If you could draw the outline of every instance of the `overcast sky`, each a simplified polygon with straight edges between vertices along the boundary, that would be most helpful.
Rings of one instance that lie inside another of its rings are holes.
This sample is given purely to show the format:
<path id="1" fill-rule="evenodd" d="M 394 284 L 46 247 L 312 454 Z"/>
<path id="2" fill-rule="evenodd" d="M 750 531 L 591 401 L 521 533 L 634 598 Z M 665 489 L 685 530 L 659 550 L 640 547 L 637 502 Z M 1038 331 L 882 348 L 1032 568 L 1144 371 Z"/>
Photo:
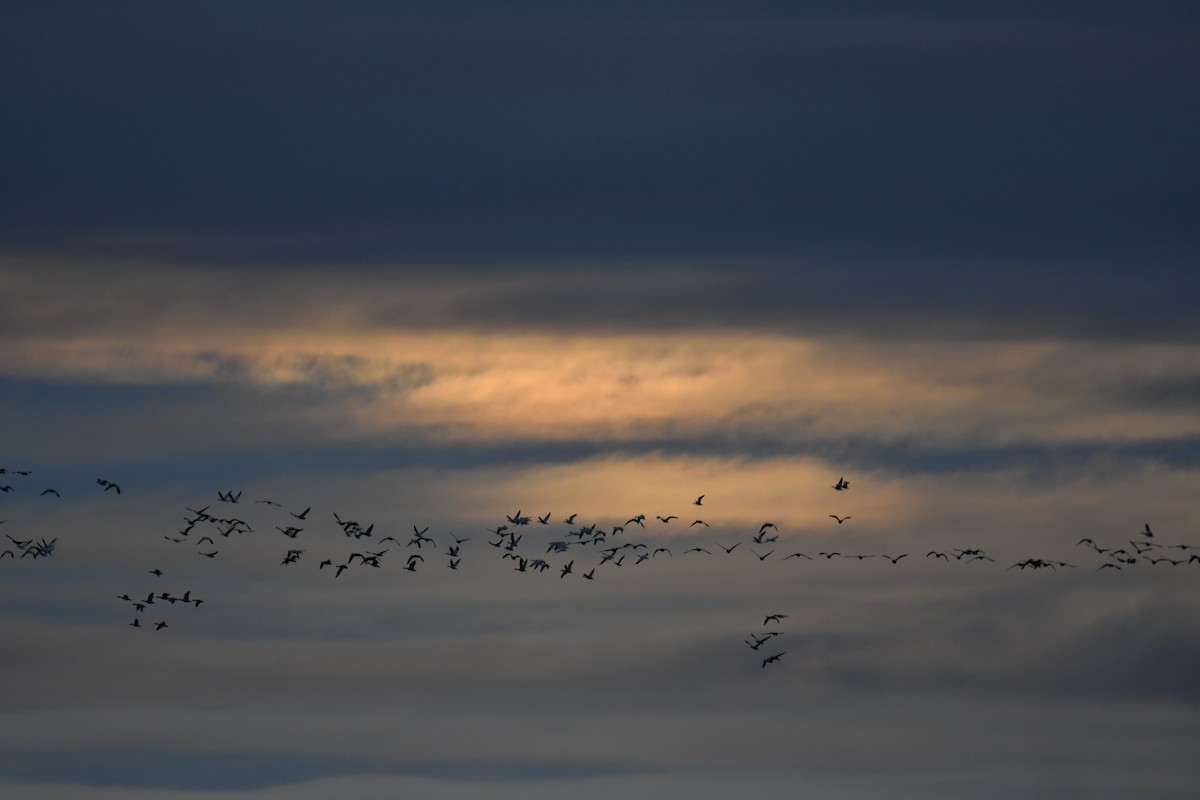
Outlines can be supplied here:
<path id="1" fill-rule="evenodd" d="M 0 488 L 0 676 L 0 794 L 37 800 L 351 798 L 728 797 L 759 790 L 833 798 L 1194 798 L 1200 790 L 1200 630 L 1200 529 L 1200 269 L 1200 13 L 1181 3 L 409 3 L 6 3 L 0 14 Z M 349 554 L 381 552 L 378 570 Z"/>

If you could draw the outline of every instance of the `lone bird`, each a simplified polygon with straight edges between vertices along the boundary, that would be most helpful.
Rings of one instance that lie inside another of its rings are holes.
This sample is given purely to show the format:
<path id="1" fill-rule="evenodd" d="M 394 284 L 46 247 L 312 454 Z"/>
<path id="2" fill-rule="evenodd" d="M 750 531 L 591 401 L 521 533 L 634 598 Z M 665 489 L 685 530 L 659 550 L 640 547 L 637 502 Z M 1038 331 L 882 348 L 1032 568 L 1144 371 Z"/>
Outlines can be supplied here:
<path id="1" fill-rule="evenodd" d="M 838 481 L 833 486 L 834 490 L 841 491 L 849 489 L 849 483 L 845 481 L 843 477 L 839 477 Z"/>
<path id="2" fill-rule="evenodd" d="M 830 517 L 836 520 L 839 525 L 852 518 L 850 516 L 844 517 L 839 517 L 836 515 L 831 514 Z"/>
<path id="3" fill-rule="evenodd" d="M 698 506 L 702 506 L 702 501 L 706 495 L 702 494 L 696 498 L 693 502 L 693 504 Z"/>
<path id="4" fill-rule="evenodd" d="M 771 663 L 777 662 L 787 651 L 784 651 L 777 654 L 775 654 L 764 659 L 762 663 L 762 667 L 765 668 L 765 666 Z"/>

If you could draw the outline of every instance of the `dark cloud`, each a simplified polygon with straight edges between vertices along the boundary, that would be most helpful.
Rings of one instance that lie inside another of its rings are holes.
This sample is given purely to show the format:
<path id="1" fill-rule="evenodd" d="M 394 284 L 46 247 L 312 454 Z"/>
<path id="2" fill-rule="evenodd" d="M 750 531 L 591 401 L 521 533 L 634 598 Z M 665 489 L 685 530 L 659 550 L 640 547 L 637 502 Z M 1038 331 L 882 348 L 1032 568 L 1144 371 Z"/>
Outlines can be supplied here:
<path id="1" fill-rule="evenodd" d="M 265 263 L 394 259 L 451 260 L 702 257 L 716 254 L 871 260 L 948 260 L 950 279 L 977 258 L 1074 262 L 1080 279 L 1137 265 L 1151 275 L 1194 256 L 1195 163 L 1185 131 L 1195 127 L 1197 19 L 1177 6 L 1119 10 L 978 9 L 930 3 L 900 15 L 881 5 L 738 9 L 676 6 L 558 9 L 405 8 L 369 3 L 334 11 L 320 4 L 256 5 L 254 12 L 194 5 L 96 10 L 84 5 L 26 6 L 7 12 L 3 237 L 9 249 L 60 250 L 79 256 L 139 253 L 169 260 Z"/>

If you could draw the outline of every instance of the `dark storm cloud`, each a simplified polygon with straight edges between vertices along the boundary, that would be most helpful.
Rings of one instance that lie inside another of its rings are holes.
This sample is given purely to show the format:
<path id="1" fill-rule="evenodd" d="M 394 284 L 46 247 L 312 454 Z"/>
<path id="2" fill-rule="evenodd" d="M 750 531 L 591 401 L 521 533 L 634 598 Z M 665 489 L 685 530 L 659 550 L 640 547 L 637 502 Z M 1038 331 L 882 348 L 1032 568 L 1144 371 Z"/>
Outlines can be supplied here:
<path id="1" fill-rule="evenodd" d="M 1197 17 L 1187 8 L 1087 4 L 1075 10 L 927 3 L 902 15 L 882 4 L 738 7 L 714 5 L 480 7 L 472 4 L 338 6 L 260 3 L 252 6 L 27 4 L 6 10 L 2 232 L 10 249 L 152 254 L 169 260 L 310 261 L 315 259 L 633 257 L 752 254 L 866 259 L 1063 258 L 1167 270 L 1195 252 L 1196 163 L 1187 133 L 1198 121 Z"/>

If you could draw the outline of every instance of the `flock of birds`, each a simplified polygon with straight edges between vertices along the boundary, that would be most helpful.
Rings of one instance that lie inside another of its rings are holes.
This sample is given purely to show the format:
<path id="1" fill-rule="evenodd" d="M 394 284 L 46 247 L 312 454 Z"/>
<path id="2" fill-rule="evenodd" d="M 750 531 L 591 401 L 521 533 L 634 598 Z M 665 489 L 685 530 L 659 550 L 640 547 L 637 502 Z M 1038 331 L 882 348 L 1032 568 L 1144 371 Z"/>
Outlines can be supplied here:
<path id="1" fill-rule="evenodd" d="M 577 522 L 577 512 L 554 521 L 552 513 L 536 515 L 517 510 L 479 536 L 513 571 L 527 574 L 552 572 L 561 580 L 573 576 L 593 582 L 599 572 L 677 556 L 661 536 L 640 540 L 650 525 L 664 532 L 671 528 L 702 529 L 710 527 L 699 515 L 685 525 L 678 514 L 655 515 L 653 522 L 642 512 L 616 525 Z M 217 500 L 198 507 L 186 506 L 181 529 L 162 536 L 174 545 L 191 547 L 199 558 L 214 560 L 235 546 L 234 541 L 257 530 L 239 510 L 249 505 L 274 507 L 273 532 L 289 540 L 279 562 L 284 568 L 307 562 L 308 547 L 297 544 L 312 537 L 303 535 L 315 524 L 330 529 L 328 522 L 317 522 L 312 505 L 292 512 L 273 499 L 242 500 L 242 490 L 217 490 Z M 429 527 L 412 526 L 412 534 L 376 536 L 375 523 L 366 524 L 332 511 L 332 521 L 350 543 L 343 557 L 317 559 L 316 569 L 337 580 L 350 570 L 379 569 L 399 558 L 404 571 L 431 570 L 439 559 L 444 569 L 458 571 L 471 549 L 466 546 L 477 536 L 431 535 Z M 730 557 L 742 547 L 757 560 L 880 559 L 894 565 L 917 554 L 858 553 L 824 550 L 809 553 L 782 549 L 778 525 L 769 521 L 731 543 L 715 540 L 681 550 L 678 557 Z M 1126 545 L 1103 547 L 1090 538 L 1081 539 L 1077 545 L 1102 558 L 1097 570 L 1123 570 L 1142 563 L 1175 565 L 1200 564 L 1200 547 L 1187 544 L 1161 544 L 1148 523 Z M 129 627 L 162 630 L 170 626 L 161 610 L 172 608 L 198 609 L 205 601 L 189 589 L 168 591 L 155 588 L 116 595 L 134 611 Z M 12 547 L 0 551 L 0 560 L 46 559 L 54 554 L 58 538 L 24 538 L 5 533 Z M 936 562 L 996 562 L 996 558 L 979 547 L 927 551 L 922 557 Z M 777 612 L 765 615 L 762 631 L 743 641 L 757 654 L 785 632 L 778 625 L 789 615 Z M 1077 568 L 1074 563 L 1031 556 L 1013 563 L 1005 569 L 1056 571 Z M 120 485 L 104 478 L 95 479 L 102 493 L 122 494 Z M 8 475 L 27 482 L 32 471 L 0 469 L 0 479 Z M 786 650 L 761 657 L 762 668 L 779 662 Z M 851 484 L 841 476 L 831 487 L 836 492 L 848 492 Z M 163 580 L 164 572 L 156 566 L 146 571 L 156 582 Z M 59 490 L 47 486 L 38 496 L 60 498 Z M 707 495 L 699 494 L 690 504 L 702 510 Z M 839 527 L 853 517 L 829 514 Z M 531 530 L 550 532 L 546 537 L 528 536 Z M 5 482 L 0 492 L 13 493 L 17 489 Z M 141 614 L 153 615 L 144 625 Z"/>

